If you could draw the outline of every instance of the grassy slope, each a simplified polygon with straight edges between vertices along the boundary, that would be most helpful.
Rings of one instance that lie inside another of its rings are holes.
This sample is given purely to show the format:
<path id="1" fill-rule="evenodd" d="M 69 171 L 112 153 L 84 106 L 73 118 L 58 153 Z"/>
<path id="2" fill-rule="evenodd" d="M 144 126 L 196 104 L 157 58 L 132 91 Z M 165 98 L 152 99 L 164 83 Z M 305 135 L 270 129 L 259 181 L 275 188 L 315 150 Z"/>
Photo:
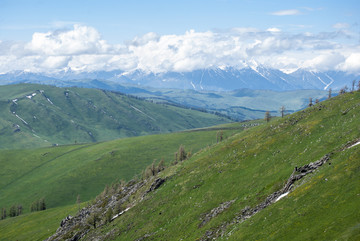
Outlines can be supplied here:
<path id="1" fill-rule="evenodd" d="M 74 145 L 24 150 L 4 150 L 0 151 L 0 197 L 0 207 L 9 207 L 14 204 L 22 204 L 26 212 L 33 201 L 44 196 L 49 207 L 54 207 L 74 203 L 79 193 L 83 201 L 88 200 L 94 197 L 107 185 L 118 179 L 128 180 L 143 170 L 155 160 L 159 162 L 162 157 L 167 163 L 171 161 L 180 144 L 185 145 L 186 150 L 195 152 L 204 147 L 216 142 L 217 127 L 224 130 L 224 136 L 228 136 L 243 129 L 242 123 L 234 123 L 212 128 L 160 135 L 153 135 L 121 139 L 113 141 L 80 145 Z"/>
<path id="2" fill-rule="evenodd" d="M 360 144 L 344 151 L 339 151 L 348 142 L 359 138 L 360 128 L 359 123 L 360 93 L 343 95 L 322 103 L 321 111 L 318 105 L 282 119 L 274 120 L 266 125 L 247 130 L 213 147 L 203 149 L 190 159 L 176 166 L 167 169 L 160 175 L 171 177 L 156 191 L 150 194 L 145 200 L 111 223 L 95 230 L 88 235 L 104 235 L 111 231 L 115 240 L 133 240 L 148 234 L 155 240 L 194 240 L 201 237 L 207 230 L 218 227 L 224 222 L 230 221 L 246 206 L 253 207 L 264 200 L 267 196 L 281 187 L 292 172 L 293 168 L 316 160 L 330 152 L 334 152 L 330 159 L 331 165 L 327 164 L 296 184 L 296 189 L 286 197 L 262 211 L 243 223 L 229 226 L 226 232 L 231 240 L 310 240 L 319 239 L 356 240 L 360 238 L 359 188 Z M 203 216 L 221 203 L 230 200 L 236 200 L 228 209 L 214 218 L 202 228 L 198 227 Z M 17 228 L 14 224 L 5 229 L 6 233 Z M 0 231 L 6 223 L 10 220 L 0 221 Z"/>
<path id="3" fill-rule="evenodd" d="M 50 86 L 29 84 L 0 86 L 0 149 L 29 148 L 43 146 L 49 146 L 54 143 L 61 144 L 71 144 L 75 142 L 82 143 L 109 140 L 124 137 L 163 133 L 215 125 L 229 122 L 228 119 L 202 112 L 165 105 L 159 105 L 113 92 L 81 88 L 59 88 Z M 25 96 L 37 94 L 30 99 Z"/>
<path id="4" fill-rule="evenodd" d="M 68 215 L 74 215 L 78 210 L 78 205 L 70 205 L 46 210 L 38 212 L 25 214 L 17 217 L 12 218 L 8 218 L 0 221 L 0 240 L 43 240 L 51 236 L 54 232 L 59 226 L 61 220 Z"/>
<path id="5" fill-rule="evenodd" d="M 297 183 L 297 188 L 288 196 L 257 214 L 241 224 L 230 225 L 225 233 L 231 233 L 230 238 L 234 240 L 266 240 L 343 239 L 355 240 L 359 238 L 360 228 L 359 188 L 360 184 L 360 145 L 344 151 L 340 151 L 347 143 L 360 138 L 360 92 L 340 96 L 282 119 L 275 120 L 266 125 L 253 128 L 243 132 L 216 146 L 200 152 L 189 160 L 178 166 L 166 170 L 162 175 L 171 177 L 164 185 L 146 199 L 110 224 L 89 234 L 89 237 L 95 235 L 104 235 L 112 230 L 115 240 L 132 240 L 149 235 L 156 240 L 195 240 L 203 236 L 206 230 L 215 229 L 225 222 L 229 222 L 246 206 L 253 207 L 265 200 L 268 195 L 280 189 L 292 172 L 295 166 L 301 166 L 319 159 L 326 154 L 334 152 L 330 160 L 331 165 L 327 164 L 314 173 Z M 198 227 L 205 214 L 222 203 L 231 200 L 236 200 L 229 208 L 202 227 Z"/>

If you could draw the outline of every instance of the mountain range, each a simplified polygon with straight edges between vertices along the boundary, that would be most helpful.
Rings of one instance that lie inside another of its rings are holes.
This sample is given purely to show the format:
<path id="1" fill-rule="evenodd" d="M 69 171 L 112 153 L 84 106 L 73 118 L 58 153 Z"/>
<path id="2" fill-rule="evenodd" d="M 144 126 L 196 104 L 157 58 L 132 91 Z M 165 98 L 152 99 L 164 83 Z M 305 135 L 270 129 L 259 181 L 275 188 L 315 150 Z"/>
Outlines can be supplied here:
<path id="1" fill-rule="evenodd" d="M 71 84 L 78 85 L 80 81 L 88 80 L 109 81 L 119 84 L 128 84 L 158 88 L 165 88 L 188 89 L 210 91 L 227 91 L 245 88 L 252 89 L 263 89 L 279 91 L 307 89 L 329 90 L 327 89 L 339 90 L 345 86 L 351 87 L 353 80 L 357 80 L 360 76 L 340 71 L 330 71 L 318 72 L 302 69 L 298 69 L 292 72 L 283 71 L 276 69 L 269 68 L 253 63 L 244 68 L 226 67 L 221 67 L 205 69 L 201 69 L 188 72 L 167 72 L 159 73 L 145 72 L 139 69 L 129 72 L 125 72 L 121 70 L 105 71 L 81 72 L 69 69 L 50 74 L 42 73 L 35 73 L 23 71 L 16 71 L 5 73 L 0 75 L 0 80 L 1 84 L 6 84 L 26 82 L 48 84 L 54 84 L 58 86 Z M 103 88 L 100 84 L 94 88 Z"/>

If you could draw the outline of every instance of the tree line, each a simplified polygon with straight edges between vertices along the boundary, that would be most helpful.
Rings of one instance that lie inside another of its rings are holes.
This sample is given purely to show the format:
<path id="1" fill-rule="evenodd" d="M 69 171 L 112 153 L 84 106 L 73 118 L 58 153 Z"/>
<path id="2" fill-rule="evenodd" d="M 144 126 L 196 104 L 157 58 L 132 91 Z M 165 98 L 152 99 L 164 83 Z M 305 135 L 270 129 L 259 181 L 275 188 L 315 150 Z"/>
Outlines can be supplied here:
<path id="1" fill-rule="evenodd" d="M 10 208 L 7 213 L 7 209 L 3 207 L 2 209 L 1 207 L 1 216 L 0 214 L 1 220 L 5 219 L 9 216 L 10 217 L 15 217 L 21 215 L 23 212 L 23 206 L 20 204 L 15 204 L 10 207 Z M 46 210 L 46 205 L 44 197 L 33 202 L 30 206 L 30 211 L 32 212 L 37 211 Z"/>

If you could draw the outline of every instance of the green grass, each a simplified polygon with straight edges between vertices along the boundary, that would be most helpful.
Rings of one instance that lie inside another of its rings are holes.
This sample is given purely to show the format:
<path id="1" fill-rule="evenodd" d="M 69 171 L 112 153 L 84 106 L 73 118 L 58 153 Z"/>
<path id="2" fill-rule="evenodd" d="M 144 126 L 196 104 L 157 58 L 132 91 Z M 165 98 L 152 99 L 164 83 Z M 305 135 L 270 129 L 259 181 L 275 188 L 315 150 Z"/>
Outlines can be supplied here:
<path id="1" fill-rule="evenodd" d="M 37 212 L 31 213 L 26 214 L 12 218 L 8 218 L 0 221 L 0 240 L 43 240 L 47 238 L 53 234 L 59 226 L 62 219 L 69 215 L 75 215 L 78 210 L 78 205 L 68 205 L 70 206 L 59 207 Z"/>
<path id="2" fill-rule="evenodd" d="M 319 159 L 326 154 L 333 152 L 330 162 L 314 173 L 297 183 L 297 188 L 288 196 L 257 214 L 242 224 L 231 225 L 225 230 L 232 240 L 305 240 L 323 239 L 355 240 L 359 238 L 360 228 L 359 197 L 360 175 L 359 171 L 360 161 L 360 145 L 341 152 L 341 150 L 346 144 L 359 138 L 360 128 L 359 122 L 360 114 L 360 92 L 340 96 L 287 117 L 274 120 L 267 124 L 244 131 L 213 147 L 204 149 L 180 165 L 168 169 L 160 175 L 171 177 L 164 185 L 146 199 L 110 224 L 90 233 L 88 237 L 92 237 L 95 233 L 104 235 L 112 230 L 114 240 L 132 240 L 149 235 L 155 240 L 195 240 L 202 237 L 207 230 L 214 229 L 231 220 L 247 206 L 254 207 L 265 200 L 268 195 L 280 189 L 292 172 L 295 166 L 301 166 Z M 200 228 L 201 218 L 208 212 L 222 203 L 231 200 L 236 200 L 228 209 Z"/>
<path id="3" fill-rule="evenodd" d="M 210 126 L 231 122 L 226 118 L 203 112 L 162 104 L 156 104 L 133 97 L 114 92 L 82 88 L 61 88 L 43 85 L 27 84 L 0 86 L 0 149 L 11 149 L 30 148 L 60 144 L 88 143 L 142 135 L 166 133 L 188 129 Z M 33 95 L 30 99 L 25 97 Z"/>
<path id="4" fill-rule="evenodd" d="M 136 194 L 129 201 L 140 201 L 133 208 L 109 224 L 100 227 L 88 233 L 85 239 L 99 237 L 111 233 L 106 239 L 123 240 L 135 240 L 149 234 L 151 240 L 196 240 L 202 237 L 207 230 L 214 230 L 225 223 L 231 222 L 246 206 L 254 207 L 265 200 L 268 195 L 280 189 L 295 168 L 316 161 L 326 154 L 333 153 L 329 163 L 296 183 L 296 187 L 288 196 L 266 208 L 244 222 L 227 226 L 224 232 L 225 238 L 236 240 L 358 240 L 360 231 L 359 195 L 360 189 L 360 145 L 343 150 L 349 143 L 360 139 L 360 91 L 339 96 L 289 116 L 274 119 L 266 124 L 247 129 L 232 136 L 220 143 L 203 148 L 193 149 L 194 155 L 189 159 L 160 173 L 161 177 L 168 177 L 167 181 L 156 191 L 149 194 L 140 202 L 142 195 Z M 76 164 L 77 158 L 100 160 L 101 166 L 94 165 L 94 172 L 84 172 L 91 177 L 83 188 L 93 187 L 97 182 L 90 182 L 92 178 L 96 179 L 97 168 L 105 173 L 113 169 L 110 152 L 114 149 L 118 159 L 122 160 L 121 146 L 125 146 L 130 158 L 135 153 L 145 158 L 139 151 L 131 151 L 130 146 L 137 144 L 145 148 L 149 148 L 148 155 L 160 152 L 173 141 L 175 149 L 181 141 L 190 139 L 196 143 L 200 142 L 195 138 L 211 138 L 211 143 L 215 143 L 217 130 L 213 129 L 208 137 L 204 136 L 207 131 L 196 131 L 154 136 L 139 137 L 91 145 L 92 154 L 88 146 L 73 146 L 63 147 L 70 151 L 74 148 L 82 148 L 69 154 L 68 166 Z M 222 203 L 235 199 L 231 206 L 201 227 L 202 217 Z M 10 232 L 17 227 L 13 225 L 6 228 L 6 232 Z M 156 149 L 152 142 L 157 142 L 162 148 Z M 154 159 L 162 158 L 158 156 L 151 156 L 149 163 Z M 134 163 L 128 163 L 124 168 L 132 167 Z M 102 160 L 100 150 L 104 150 Z M 60 168 L 53 162 L 55 169 Z M 128 144 L 119 143 L 126 140 Z M 173 155 L 173 149 L 169 155 Z"/>
<path id="5" fill-rule="evenodd" d="M 35 149 L 15 150 L 4 150 L 0 151 L 0 203 L 0 207 L 10 208 L 12 204 L 23 204 L 25 213 L 29 211 L 30 203 L 44 196 L 48 207 L 56 207 L 70 204 L 75 202 L 77 195 L 80 195 L 83 201 L 93 198 L 108 185 L 117 180 L 123 179 L 128 181 L 138 174 L 154 161 L 158 162 L 163 158 L 168 165 L 174 158 L 174 154 L 182 143 L 187 151 L 193 153 L 209 145 L 216 143 L 217 132 L 222 128 L 225 138 L 242 130 L 243 123 L 233 123 L 222 126 L 183 132 L 127 138 L 106 142 Z"/>

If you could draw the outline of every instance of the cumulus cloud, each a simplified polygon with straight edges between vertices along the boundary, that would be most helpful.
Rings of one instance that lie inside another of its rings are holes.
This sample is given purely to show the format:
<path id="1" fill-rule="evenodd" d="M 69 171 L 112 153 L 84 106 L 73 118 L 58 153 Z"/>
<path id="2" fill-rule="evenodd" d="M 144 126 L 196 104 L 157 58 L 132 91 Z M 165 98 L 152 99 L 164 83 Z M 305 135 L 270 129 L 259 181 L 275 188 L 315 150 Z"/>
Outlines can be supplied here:
<path id="1" fill-rule="evenodd" d="M 155 33 L 151 33 L 136 37 L 132 40 L 123 44 L 111 45 L 106 42 L 97 30 L 91 27 L 75 24 L 72 29 L 54 31 L 43 33 L 34 33 L 31 41 L 27 43 L 21 43 L 0 41 L 0 73 L 16 70 L 27 70 L 37 72 L 54 72 L 70 68 L 75 71 L 90 71 L 119 69 L 125 71 L 131 71 L 139 69 L 143 71 L 157 73 L 169 71 L 177 71 L 182 72 L 205 68 L 229 66 L 241 68 L 246 66 L 246 62 L 255 61 L 268 67 L 281 69 L 308 68 L 315 70 L 341 70 L 360 73 L 359 61 L 360 49 L 353 46 L 341 43 L 338 39 L 350 36 L 341 30 L 327 33 L 303 33 L 291 34 L 274 27 L 263 30 L 251 28 L 236 28 L 225 31 L 214 32 L 216 31 L 198 32 L 190 30 L 181 35 L 159 35 Z"/>
<path id="2" fill-rule="evenodd" d="M 78 25 L 74 25 L 74 29 L 66 31 L 67 30 L 61 30 L 53 32 L 41 33 L 34 33 L 31 42 L 25 46 L 25 48 L 35 53 L 39 53 L 47 55 L 74 55 L 94 53 L 104 53 L 108 51 L 110 47 L 105 41 L 100 38 L 100 35 L 97 30 L 91 27 Z"/>

